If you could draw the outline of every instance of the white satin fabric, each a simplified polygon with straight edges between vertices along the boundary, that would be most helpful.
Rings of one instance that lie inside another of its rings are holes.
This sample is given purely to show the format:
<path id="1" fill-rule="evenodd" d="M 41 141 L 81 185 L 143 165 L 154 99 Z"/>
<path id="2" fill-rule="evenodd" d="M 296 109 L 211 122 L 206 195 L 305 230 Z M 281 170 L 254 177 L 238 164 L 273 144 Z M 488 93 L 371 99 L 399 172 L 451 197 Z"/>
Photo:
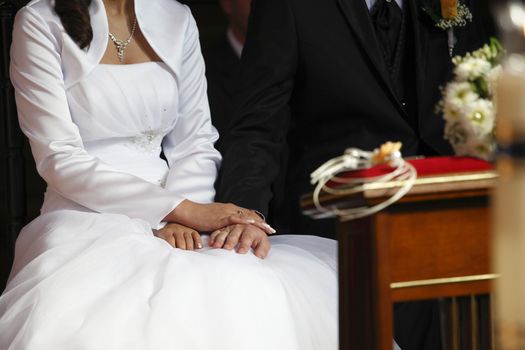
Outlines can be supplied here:
<path id="1" fill-rule="evenodd" d="M 39 172 L 49 184 L 42 214 L 23 229 L 17 241 L 15 261 L 8 286 L 0 299 L 0 349 L 73 349 L 152 350 L 173 349 L 196 350 L 337 350 L 337 296 L 336 245 L 334 241 L 315 237 L 285 236 L 271 238 L 273 248 L 265 260 L 258 259 L 252 252 L 242 255 L 227 250 L 206 248 L 191 252 L 174 249 L 164 241 L 153 236 L 152 231 L 169 211 L 185 198 L 205 202 L 213 200 L 213 184 L 221 157 L 212 146 L 218 135 L 210 123 L 203 66 L 195 25 L 187 8 L 172 0 L 136 0 L 140 28 L 148 35 L 154 22 L 146 20 L 153 9 L 166 5 L 159 20 L 175 20 L 166 35 L 174 33 L 172 46 L 161 48 L 168 41 L 145 35 L 165 62 L 120 66 L 91 64 L 90 58 L 106 33 L 100 30 L 101 0 L 95 0 L 92 9 L 95 37 L 89 52 L 75 49 L 50 9 L 51 0 L 32 1 L 17 14 L 13 40 L 11 77 L 14 84 L 21 125 L 30 142 Z M 158 157 L 162 146 L 167 162 Z"/>
<path id="2" fill-rule="evenodd" d="M 48 184 L 50 191 L 94 211 L 116 213 L 144 220 L 154 227 L 185 198 L 208 202 L 214 197 L 213 183 L 221 157 L 212 145 L 218 136 L 210 121 L 203 61 L 200 51 L 197 28 L 188 8 L 172 0 L 136 1 L 137 18 L 142 31 L 170 70 L 177 84 L 171 97 L 176 105 L 168 117 L 178 124 L 166 136 L 164 143 L 166 156 L 171 166 L 164 188 L 143 181 L 130 174 L 119 171 L 86 151 L 84 142 L 91 141 L 99 130 L 95 128 L 93 133 L 78 130 L 84 126 L 73 120 L 71 111 L 76 107 L 68 103 L 67 92 L 82 83 L 97 65 L 107 45 L 107 22 L 102 0 L 94 0 L 91 8 L 94 38 L 87 52 L 79 49 L 64 30 L 49 1 L 39 0 L 32 2 L 18 13 L 13 36 L 11 78 L 16 90 L 16 98 L 21 128 L 29 139 L 38 171 Z M 113 131 L 119 135 L 135 131 L 121 115 L 112 115 L 113 125 L 107 124 L 107 133 Z M 164 36 L 173 34 L 173 44 L 168 45 Z M 156 33 L 158 29 L 167 29 L 163 37 Z M 83 115 L 90 114 L 92 106 L 86 106 Z M 155 21 L 148 16 L 160 16 Z"/>

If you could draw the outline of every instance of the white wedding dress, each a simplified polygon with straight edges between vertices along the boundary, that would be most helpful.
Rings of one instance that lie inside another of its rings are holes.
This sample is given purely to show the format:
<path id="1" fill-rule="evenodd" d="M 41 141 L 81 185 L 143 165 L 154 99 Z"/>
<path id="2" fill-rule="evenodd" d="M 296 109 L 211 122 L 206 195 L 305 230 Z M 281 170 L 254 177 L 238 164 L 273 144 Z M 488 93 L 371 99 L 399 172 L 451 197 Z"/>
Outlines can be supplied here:
<path id="1" fill-rule="evenodd" d="M 243 256 L 227 250 L 206 248 L 195 251 L 175 249 L 152 234 L 151 224 L 144 220 L 102 210 L 95 211 L 79 204 L 82 198 L 72 201 L 49 185 L 40 216 L 25 227 L 18 238 L 14 267 L 6 290 L 0 298 L 0 350 L 21 349 L 54 350 L 66 349 L 155 350 L 169 349 L 190 350 L 337 350 L 337 301 L 336 242 L 322 238 L 301 236 L 271 236 L 272 250 L 264 261 L 249 253 Z M 176 164 L 179 173 L 169 174 L 168 164 L 160 156 L 161 146 L 171 147 L 164 137 L 180 126 L 177 120 L 177 79 L 163 63 L 151 62 L 124 66 L 99 65 L 82 81 L 66 90 L 69 109 L 88 155 L 97 161 L 69 179 L 81 178 L 86 173 L 92 174 L 70 189 L 79 192 L 78 185 L 90 189 L 83 196 L 96 196 L 101 208 L 111 207 L 113 199 L 124 203 L 129 192 L 130 203 L 135 203 L 134 186 L 116 181 L 110 191 L 96 192 L 96 176 L 112 176 L 107 169 L 136 177 L 137 183 L 144 181 L 165 188 L 167 177 L 180 174 L 179 193 L 191 199 L 193 188 L 192 177 L 184 176 L 185 169 L 198 166 L 191 163 L 190 150 L 185 150 L 186 163 Z M 135 209 L 147 211 L 155 198 L 146 206 Z M 63 166 L 55 171 L 77 171 Z M 172 137 L 168 142 L 177 143 L 177 137 Z"/>

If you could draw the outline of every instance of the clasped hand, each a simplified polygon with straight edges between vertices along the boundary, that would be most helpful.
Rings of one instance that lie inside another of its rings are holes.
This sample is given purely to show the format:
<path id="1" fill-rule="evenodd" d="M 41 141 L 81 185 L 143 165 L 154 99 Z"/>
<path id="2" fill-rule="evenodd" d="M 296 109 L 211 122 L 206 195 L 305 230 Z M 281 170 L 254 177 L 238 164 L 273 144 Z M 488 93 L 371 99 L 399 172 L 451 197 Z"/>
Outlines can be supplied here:
<path id="1" fill-rule="evenodd" d="M 238 254 L 246 254 L 250 249 L 254 249 L 254 255 L 262 259 L 266 257 L 271 247 L 266 233 L 259 228 L 251 224 L 234 224 L 215 231 L 211 234 L 208 243 L 209 247 L 231 250 L 235 248 Z M 173 223 L 169 223 L 163 228 L 158 230 L 154 230 L 154 235 L 169 243 L 172 247 L 187 250 L 199 249 L 203 247 L 201 235 L 196 231 L 183 225 Z"/>
<path id="2" fill-rule="evenodd" d="M 209 204 L 200 204 L 185 200 L 164 219 L 169 222 L 163 229 L 153 231 L 156 236 L 163 239 L 174 247 L 187 250 L 192 250 L 196 248 L 202 248 L 202 240 L 200 234 L 196 231 L 212 232 L 209 241 L 209 246 L 215 248 L 221 248 L 229 250 L 236 249 L 239 254 L 245 254 L 252 248 L 257 257 L 266 258 L 271 246 L 267 236 L 276 232 L 255 212 L 232 204 L 213 203 Z"/>

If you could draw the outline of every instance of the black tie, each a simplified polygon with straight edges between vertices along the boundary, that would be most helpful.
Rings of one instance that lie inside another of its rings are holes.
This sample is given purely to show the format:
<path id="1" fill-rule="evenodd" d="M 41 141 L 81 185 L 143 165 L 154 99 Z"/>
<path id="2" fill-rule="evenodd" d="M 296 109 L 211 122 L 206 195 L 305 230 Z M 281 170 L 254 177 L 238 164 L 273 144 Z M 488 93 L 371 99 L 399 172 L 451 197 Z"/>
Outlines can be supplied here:
<path id="1" fill-rule="evenodd" d="M 398 41 L 403 21 L 403 12 L 395 0 L 377 0 L 370 12 L 373 23 L 375 28 L 376 34 L 389 70 L 392 73 Z"/>

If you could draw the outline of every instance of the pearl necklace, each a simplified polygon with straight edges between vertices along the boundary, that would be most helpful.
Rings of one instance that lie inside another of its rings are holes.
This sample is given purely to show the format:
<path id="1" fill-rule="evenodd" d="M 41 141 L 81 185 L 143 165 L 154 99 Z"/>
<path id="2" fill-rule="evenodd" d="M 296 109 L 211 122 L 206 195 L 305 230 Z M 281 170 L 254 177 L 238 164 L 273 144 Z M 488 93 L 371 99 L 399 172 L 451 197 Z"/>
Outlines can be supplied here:
<path id="1" fill-rule="evenodd" d="M 117 50 L 117 56 L 121 64 L 124 60 L 125 50 L 130 43 L 132 39 L 136 29 L 137 25 L 137 19 L 135 16 L 130 36 L 125 40 L 118 40 L 110 31 L 109 33 L 109 37 L 115 46 Z"/>

